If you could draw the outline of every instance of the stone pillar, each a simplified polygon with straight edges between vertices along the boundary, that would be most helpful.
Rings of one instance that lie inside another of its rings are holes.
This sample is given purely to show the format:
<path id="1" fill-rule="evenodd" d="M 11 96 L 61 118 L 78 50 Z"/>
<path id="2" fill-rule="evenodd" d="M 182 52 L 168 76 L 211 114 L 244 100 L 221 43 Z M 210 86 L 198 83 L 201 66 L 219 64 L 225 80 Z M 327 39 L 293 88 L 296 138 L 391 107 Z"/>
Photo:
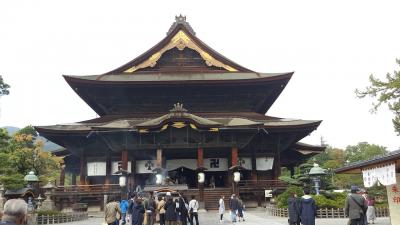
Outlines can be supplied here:
<path id="1" fill-rule="evenodd" d="M 86 175 L 86 160 L 83 154 L 82 153 L 80 160 L 80 183 L 78 184 L 83 185 L 87 184 L 86 183 L 85 181 Z"/>
<path id="2" fill-rule="evenodd" d="M 203 171 L 202 169 L 204 166 L 204 152 L 203 148 L 199 147 L 198 146 L 197 153 L 197 167 L 199 168 L 198 172 L 202 172 Z M 204 183 L 198 183 L 199 195 L 199 202 L 203 203 L 204 201 Z"/>
<path id="3" fill-rule="evenodd" d="M 64 162 L 62 163 L 61 164 L 60 179 L 59 184 L 60 186 L 64 186 L 65 184 L 65 164 Z"/>

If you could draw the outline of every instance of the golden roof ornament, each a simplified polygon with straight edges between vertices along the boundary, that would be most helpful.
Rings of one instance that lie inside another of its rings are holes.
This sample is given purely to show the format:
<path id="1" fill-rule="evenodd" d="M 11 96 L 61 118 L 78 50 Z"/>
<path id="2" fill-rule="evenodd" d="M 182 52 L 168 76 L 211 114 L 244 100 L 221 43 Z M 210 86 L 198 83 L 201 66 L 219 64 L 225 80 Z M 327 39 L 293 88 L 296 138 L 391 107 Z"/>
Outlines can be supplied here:
<path id="1" fill-rule="evenodd" d="M 181 112 L 181 113 L 189 111 L 187 110 L 184 108 L 183 109 L 183 104 L 182 104 L 178 102 L 179 103 L 174 104 L 174 107 L 169 111 L 172 113 L 176 113 Z"/>
<path id="2" fill-rule="evenodd" d="M 180 24 L 183 24 L 188 31 L 193 35 L 195 35 L 195 33 L 193 29 L 190 25 L 186 20 L 186 16 L 184 16 L 180 14 L 179 16 L 175 16 L 175 21 L 171 26 L 167 33 L 168 36 L 175 28 L 177 26 Z"/>

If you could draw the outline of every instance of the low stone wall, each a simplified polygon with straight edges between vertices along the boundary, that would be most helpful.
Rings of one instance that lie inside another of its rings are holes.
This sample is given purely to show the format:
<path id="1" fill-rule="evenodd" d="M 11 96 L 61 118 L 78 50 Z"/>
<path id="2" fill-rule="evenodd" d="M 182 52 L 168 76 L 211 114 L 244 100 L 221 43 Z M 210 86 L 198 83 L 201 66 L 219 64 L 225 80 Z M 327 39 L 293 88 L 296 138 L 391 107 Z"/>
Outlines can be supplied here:
<path id="1" fill-rule="evenodd" d="M 345 208 L 331 209 L 326 208 L 324 209 L 318 209 L 317 212 L 317 218 L 346 218 L 345 212 Z M 273 216 L 284 217 L 288 217 L 288 209 L 282 208 L 278 208 L 275 206 L 267 206 L 266 209 L 268 214 Z M 388 208 L 375 208 L 375 212 L 377 217 L 387 217 L 389 216 L 389 212 Z"/>
<path id="2" fill-rule="evenodd" d="M 37 223 L 38 225 L 45 224 L 54 224 L 70 222 L 79 221 L 88 219 L 88 213 L 84 212 L 76 212 L 72 213 L 64 213 L 57 215 L 43 215 L 37 216 Z"/>

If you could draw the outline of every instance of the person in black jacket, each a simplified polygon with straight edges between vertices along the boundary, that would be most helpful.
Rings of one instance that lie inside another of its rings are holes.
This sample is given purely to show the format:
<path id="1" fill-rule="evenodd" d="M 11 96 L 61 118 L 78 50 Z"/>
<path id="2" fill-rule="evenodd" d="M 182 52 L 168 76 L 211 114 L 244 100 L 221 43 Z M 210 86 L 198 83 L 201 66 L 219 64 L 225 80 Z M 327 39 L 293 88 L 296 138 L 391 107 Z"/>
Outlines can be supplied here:
<path id="1" fill-rule="evenodd" d="M 166 201 L 166 202 L 164 206 L 165 212 L 165 217 L 166 225 L 175 225 L 177 217 L 176 210 L 176 205 L 171 196 L 167 192 Z"/>
<path id="2" fill-rule="evenodd" d="M 298 198 L 296 193 L 292 193 L 288 200 L 288 206 L 289 218 L 288 220 L 290 225 L 300 225 L 300 211 L 299 206 L 300 208 L 300 202 Z"/>
<path id="3" fill-rule="evenodd" d="M 143 223 L 145 210 L 143 205 L 142 202 L 142 198 L 140 198 L 136 197 L 132 207 L 132 225 L 142 225 Z"/>
<path id="4" fill-rule="evenodd" d="M 231 220 L 234 224 L 236 221 L 238 206 L 239 204 L 235 194 L 232 194 L 229 204 L 231 213 Z"/>
<path id="5" fill-rule="evenodd" d="M 179 201 L 179 206 L 180 220 L 182 224 L 183 225 L 187 225 L 188 215 L 188 210 L 186 206 L 187 204 L 184 197 L 181 195 L 180 194 Z"/>

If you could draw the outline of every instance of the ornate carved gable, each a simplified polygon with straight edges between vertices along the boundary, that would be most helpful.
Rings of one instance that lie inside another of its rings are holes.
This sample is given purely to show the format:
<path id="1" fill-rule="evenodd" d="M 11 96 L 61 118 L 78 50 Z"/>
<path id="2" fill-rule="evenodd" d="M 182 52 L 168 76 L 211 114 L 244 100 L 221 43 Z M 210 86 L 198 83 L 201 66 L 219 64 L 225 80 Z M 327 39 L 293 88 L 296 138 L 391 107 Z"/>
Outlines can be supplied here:
<path id="1" fill-rule="evenodd" d="M 130 74 L 138 72 L 166 72 L 170 71 L 201 72 L 213 71 L 224 72 L 253 72 L 241 66 L 226 58 L 209 47 L 196 37 L 194 31 L 184 16 L 177 16 L 175 21 L 167 33 L 167 37 L 165 38 L 152 48 L 132 61 L 118 68 L 105 74 Z"/>

